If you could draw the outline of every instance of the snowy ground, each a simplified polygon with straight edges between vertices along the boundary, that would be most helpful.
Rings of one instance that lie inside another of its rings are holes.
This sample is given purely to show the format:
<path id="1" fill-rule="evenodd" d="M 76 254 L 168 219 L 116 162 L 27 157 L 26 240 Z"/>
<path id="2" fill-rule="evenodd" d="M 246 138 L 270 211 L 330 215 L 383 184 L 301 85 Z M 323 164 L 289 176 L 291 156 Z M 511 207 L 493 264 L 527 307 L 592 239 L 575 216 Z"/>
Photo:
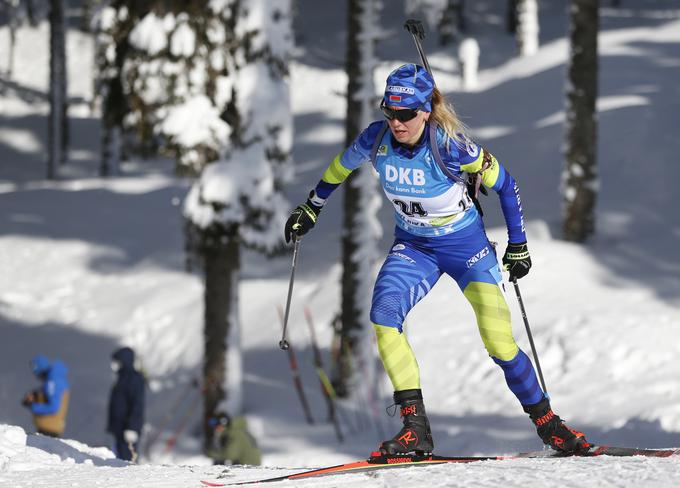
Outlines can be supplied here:
<path id="1" fill-rule="evenodd" d="M 199 478 L 217 478 L 226 468 L 212 468 L 199 452 L 197 392 L 186 386 L 200 369 L 202 312 L 200 277 L 185 272 L 179 207 L 189 185 L 173 177 L 169 162 L 131 162 L 120 176 L 103 181 L 96 178 L 98 125 L 87 104 L 92 92 L 86 77 L 91 41 L 74 32 L 68 44 L 72 55 L 73 157 L 56 183 L 44 181 L 46 30 L 44 26 L 19 32 L 14 78 L 0 80 L 0 422 L 0 448 L 0 487 L 106 486 L 197 487 Z M 563 134 L 563 82 L 567 50 L 565 2 L 556 0 L 541 6 L 541 51 L 532 58 L 512 59 L 512 41 L 502 32 L 502 2 L 469 2 L 471 30 L 483 47 L 479 91 L 460 93 L 453 47 L 441 48 L 430 38 L 426 44 L 438 83 L 447 90 L 479 140 L 503 161 L 520 183 L 534 268 L 520 284 L 555 411 L 598 443 L 652 447 L 680 446 L 679 332 L 680 328 L 680 218 L 678 208 L 680 97 L 677 75 L 680 64 L 680 1 L 623 2 L 623 9 L 602 9 L 598 158 L 601 179 L 597 236 L 583 247 L 558 240 L 560 202 L 558 192 Z M 389 403 L 389 390 L 376 392 L 379 417 L 357 414 L 362 405 L 343 405 L 342 418 L 348 442 L 338 444 L 326 417 L 314 370 L 301 304 L 310 306 L 325 352 L 331 338 L 328 324 L 338 305 L 339 214 L 341 198 L 331 200 L 313 234 L 304 240 L 291 320 L 291 342 L 296 345 L 305 385 L 317 424 L 306 425 L 290 380 L 286 356 L 275 346 L 280 330 L 276 307 L 284 302 L 290 264 L 288 256 L 270 261 L 248 253 L 243 271 L 241 314 L 245 355 L 245 410 L 264 453 L 265 468 L 229 468 L 224 475 L 238 481 L 280 474 L 297 467 L 343 462 L 364 457 L 395 424 L 381 412 Z M 540 448 L 532 428 L 482 347 L 471 311 L 453 283 L 444 277 L 408 319 L 408 334 L 421 366 L 424 392 L 438 450 L 441 454 L 501 454 Z M 310 0 L 299 9 L 306 25 L 292 81 L 296 126 L 295 156 L 298 177 L 288 190 L 292 202 L 302 199 L 342 144 L 345 78 L 342 70 L 344 13 Z M 428 468 L 428 481 L 435 486 L 525 486 L 529 485 L 678 486 L 678 459 L 571 459 L 497 462 Z M 104 447 L 111 441 L 103 431 L 110 378 L 109 353 L 122 343 L 137 349 L 153 382 L 147 414 L 149 441 L 182 391 L 189 393 L 140 466 L 121 466 Z M 67 361 L 73 390 L 66 442 L 30 435 L 31 420 L 19 403 L 22 393 L 34 386 L 27 359 L 39 352 Z M 384 64 L 376 75 L 380 88 L 386 71 L 400 62 L 416 60 L 412 42 L 401 30 L 402 11 L 387 10 L 381 19 L 393 32 L 380 48 Z M 297 483 L 301 486 L 391 486 L 423 481 L 419 468 Z M 504 245 L 505 235 L 496 198 L 484 201 L 490 237 Z M 508 289 L 518 343 L 530 351 L 512 291 Z M 172 451 L 166 453 L 166 441 L 184 416 L 191 420 Z M 384 249 L 390 244 L 391 224 L 389 210 L 383 207 Z M 7 28 L 0 27 L 0 45 L 6 46 Z M 4 73 L 7 53 L 1 50 L 0 69 Z"/>

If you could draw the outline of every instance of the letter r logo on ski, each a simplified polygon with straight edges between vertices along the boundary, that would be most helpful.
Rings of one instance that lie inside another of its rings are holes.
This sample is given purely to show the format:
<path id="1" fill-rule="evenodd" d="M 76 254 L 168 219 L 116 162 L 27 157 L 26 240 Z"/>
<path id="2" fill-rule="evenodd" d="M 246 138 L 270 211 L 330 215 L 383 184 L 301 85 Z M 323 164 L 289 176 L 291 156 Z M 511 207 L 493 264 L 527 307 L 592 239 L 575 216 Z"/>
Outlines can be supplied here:
<path id="1" fill-rule="evenodd" d="M 418 440 L 417 437 L 412 430 L 408 430 L 397 440 L 404 445 L 408 445 L 410 444 L 417 443 Z"/>

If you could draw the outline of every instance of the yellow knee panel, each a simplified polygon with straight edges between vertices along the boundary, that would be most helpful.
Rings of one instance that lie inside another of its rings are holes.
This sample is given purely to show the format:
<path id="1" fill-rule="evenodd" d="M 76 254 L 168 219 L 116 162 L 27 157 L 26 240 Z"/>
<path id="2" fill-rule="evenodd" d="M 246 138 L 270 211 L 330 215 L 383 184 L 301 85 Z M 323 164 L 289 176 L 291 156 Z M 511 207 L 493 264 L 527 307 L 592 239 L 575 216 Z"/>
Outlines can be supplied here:
<path id="1" fill-rule="evenodd" d="M 470 282 L 463 292 L 465 296 L 471 304 L 474 310 L 482 340 L 490 356 L 506 361 L 513 359 L 519 350 L 512 334 L 512 330 L 509 309 L 499 286 L 494 284 L 479 282 Z"/>
<path id="2" fill-rule="evenodd" d="M 377 339 L 378 350 L 385 369 L 393 385 L 395 391 L 420 388 L 420 381 L 419 368 L 414 354 L 404 334 L 394 327 L 384 326 L 373 324 Z"/>

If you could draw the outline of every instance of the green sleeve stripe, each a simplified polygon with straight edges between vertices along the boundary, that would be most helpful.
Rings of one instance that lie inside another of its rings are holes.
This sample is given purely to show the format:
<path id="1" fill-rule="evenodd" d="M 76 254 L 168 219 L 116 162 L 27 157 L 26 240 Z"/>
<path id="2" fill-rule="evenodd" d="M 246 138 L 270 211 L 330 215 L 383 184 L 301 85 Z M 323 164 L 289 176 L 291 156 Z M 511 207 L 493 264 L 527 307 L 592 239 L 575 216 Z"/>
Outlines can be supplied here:
<path id="1" fill-rule="evenodd" d="M 489 167 L 482 173 L 482 183 L 488 188 L 492 188 L 496 183 L 498 179 L 500 172 L 500 166 L 497 160 L 492 154 L 488 153 L 489 158 L 491 162 Z"/>
<path id="2" fill-rule="evenodd" d="M 481 170 L 482 167 L 484 151 L 481 149 L 478 158 L 472 162 L 467 164 L 461 165 L 461 171 L 471 173 L 475 173 Z"/>
<path id="3" fill-rule="evenodd" d="M 322 176 L 322 181 L 332 184 L 342 184 L 352 171 L 341 165 L 340 158 L 342 152 L 335 157 Z"/>
<path id="4" fill-rule="evenodd" d="M 474 162 L 463 165 L 461 165 L 461 170 L 472 174 L 481 171 L 486 159 L 489 163 L 486 169 L 481 173 L 482 177 L 482 182 L 485 187 L 491 188 L 494 186 L 498 179 L 500 171 L 500 166 L 494 156 L 490 153 L 483 149 L 482 149 L 478 157 Z"/>

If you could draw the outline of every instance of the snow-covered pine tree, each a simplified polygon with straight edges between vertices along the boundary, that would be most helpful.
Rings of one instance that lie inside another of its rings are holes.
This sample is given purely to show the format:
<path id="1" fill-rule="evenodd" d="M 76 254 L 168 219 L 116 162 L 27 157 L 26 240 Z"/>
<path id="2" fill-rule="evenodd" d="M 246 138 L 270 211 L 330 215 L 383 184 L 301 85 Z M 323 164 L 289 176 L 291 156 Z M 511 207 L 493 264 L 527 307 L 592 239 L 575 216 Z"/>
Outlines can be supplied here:
<path id="1" fill-rule="evenodd" d="M 377 242 L 383 232 L 376 213 L 381 205 L 375 174 L 371 165 L 367 164 L 352 173 L 344 185 L 344 202 L 342 252 L 343 274 L 342 278 L 341 341 L 341 352 L 333 381 L 337 392 L 341 396 L 349 395 L 354 380 L 361 374 L 366 385 L 372 385 L 375 353 L 373 346 L 373 333 L 369 317 L 371 290 L 374 279 L 373 266 L 378 255 Z M 377 41 L 381 34 L 378 29 L 381 0 L 350 0 L 348 15 L 348 38 L 346 64 L 348 79 L 346 127 L 346 145 L 348 146 L 373 119 L 377 102 L 373 80 L 373 74 L 377 61 L 375 52 Z"/>
<path id="2" fill-rule="evenodd" d="M 64 0 L 51 0 L 49 17 L 50 25 L 50 73 L 49 96 L 50 111 L 48 121 L 47 178 L 53 180 L 56 176 L 56 169 L 60 163 L 65 162 L 67 157 L 67 142 L 68 136 L 66 62 L 65 38 L 66 30 L 64 6 Z"/>
<path id="3" fill-rule="evenodd" d="M 288 216 L 289 206 L 282 192 L 282 185 L 291 176 L 292 122 L 287 81 L 289 60 L 292 49 L 292 21 L 290 0 L 229 1 L 230 23 L 226 23 L 224 33 L 232 41 L 241 38 L 237 48 L 230 48 L 231 57 L 224 57 L 213 51 L 206 60 L 206 69 L 223 75 L 215 78 L 212 110 L 217 109 L 229 126 L 230 136 L 220 140 L 214 162 L 206 161 L 199 181 L 194 184 L 185 204 L 185 214 L 191 232 L 204 260 L 206 275 L 206 359 L 204 372 L 207 380 L 218 386 L 211 397 L 206 397 L 205 414 L 209 415 L 222 408 L 235 414 L 241 410 L 240 324 L 238 314 L 238 287 L 240 267 L 240 248 L 244 246 L 264 252 L 271 252 L 282 245 L 283 227 Z M 171 113 L 163 130 L 175 141 L 186 134 L 186 128 L 178 127 Z M 185 108 L 194 106 L 190 99 Z M 192 145 L 184 145 L 183 149 L 190 149 Z"/>
<path id="4" fill-rule="evenodd" d="M 242 383 L 238 307 L 238 288 L 242 246 L 268 253 L 282 247 L 283 228 L 290 208 L 282 193 L 282 185 L 291 173 L 292 122 L 287 81 L 289 56 L 292 49 L 291 0 L 205 0 L 193 2 L 158 0 L 149 4 L 145 13 L 129 11 L 124 2 L 114 3 L 101 16 L 111 20 L 110 25 L 104 25 L 118 42 L 102 48 L 111 69 L 111 79 L 120 79 L 120 89 L 129 111 L 122 118 L 123 129 L 136 135 L 147 148 L 158 146 L 162 152 L 176 158 L 179 172 L 199 176 L 186 198 L 184 208 L 188 246 L 199 260 L 205 276 L 204 426 L 206 446 L 211 443 L 212 430 L 206 421 L 220 409 L 235 415 L 241 411 Z"/>
<path id="5" fill-rule="evenodd" d="M 596 158 L 597 136 L 596 103 L 598 92 L 598 54 L 597 39 L 599 23 L 599 0 L 573 0 L 570 5 L 570 50 L 566 88 L 566 137 L 565 166 L 562 175 L 563 217 L 563 237 L 568 241 L 582 242 L 595 231 L 595 219 L 594 210 L 598 187 Z"/>

